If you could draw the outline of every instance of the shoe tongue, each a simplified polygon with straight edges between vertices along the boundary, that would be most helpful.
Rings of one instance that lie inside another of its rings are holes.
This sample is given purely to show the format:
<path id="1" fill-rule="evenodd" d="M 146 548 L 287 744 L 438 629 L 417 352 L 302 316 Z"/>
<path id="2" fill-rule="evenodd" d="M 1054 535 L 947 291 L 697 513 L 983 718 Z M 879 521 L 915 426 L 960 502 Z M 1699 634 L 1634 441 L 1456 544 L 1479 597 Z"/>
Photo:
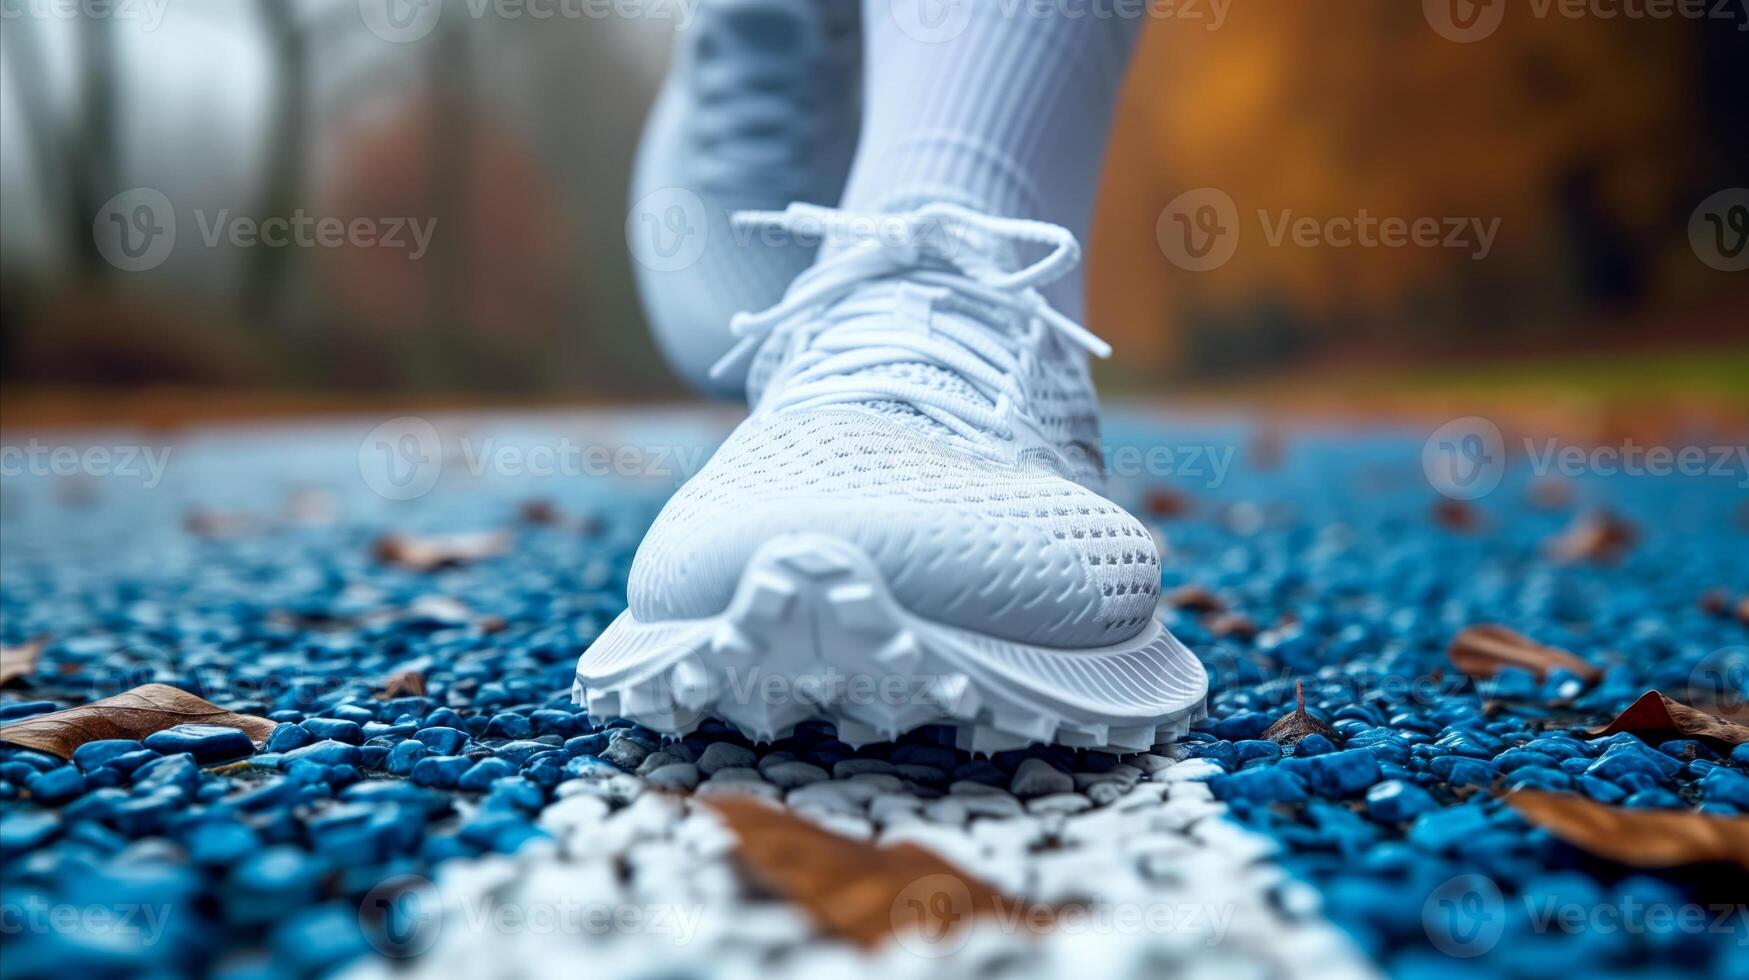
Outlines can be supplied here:
<path id="1" fill-rule="evenodd" d="M 981 274 L 1018 268 L 1019 260 L 1012 243 L 998 236 L 959 224 L 929 227 L 920 223 L 910 241 L 918 242 L 924 266 Z M 939 303 L 919 302 L 917 288 L 899 278 L 872 282 L 839 301 L 839 305 L 865 301 L 873 290 L 882 296 L 881 303 L 890 306 L 895 324 L 910 320 L 919 329 L 927 329 L 921 318 L 935 323 L 948 316 L 990 331 L 1013 328 L 997 318 L 975 316 Z M 926 360 L 877 365 L 845 374 L 845 378 L 898 379 L 976 404 L 987 404 L 987 398 L 958 373 Z M 953 430 L 906 402 L 872 399 L 857 406 L 933 434 L 956 434 Z M 756 405 L 788 351 L 770 343 L 761 349 L 751 368 L 748 385 L 750 398 Z"/>

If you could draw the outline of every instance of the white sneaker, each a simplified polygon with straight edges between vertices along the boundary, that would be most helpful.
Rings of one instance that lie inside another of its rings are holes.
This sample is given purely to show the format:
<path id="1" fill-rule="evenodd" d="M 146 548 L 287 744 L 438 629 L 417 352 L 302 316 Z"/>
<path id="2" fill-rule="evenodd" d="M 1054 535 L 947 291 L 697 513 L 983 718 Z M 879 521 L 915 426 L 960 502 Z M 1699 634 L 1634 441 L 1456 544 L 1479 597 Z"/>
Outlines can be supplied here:
<path id="1" fill-rule="evenodd" d="M 1077 263 L 1080 249 L 1068 230 L 1039 222 L 999 219 L 938 203 L 902 216 L 855 215 L 797 204 L 784 213 L 736 216 L 795 232 L 856 240 L 801 276 L 778 306 L 733 321 L 740 343 L 722 366 L 753 355 L 748 389 L 756 411 L 662 511 L 638 551 L 629 580 L 629 607 L 579 660 L 576 695 L 593 716 L 627 716 L 662 732 L 684 734 L 706 716 L 721 717 L 757 740 L 783 737 L 801 720 L 824 716 L 850 745 L 889 738 L 924 724 L 957 724 L 961 748 L 988 753 L 1043 742 L 1134 751 L 1172 739 L 1201 715 L 1207 685 L 1203 668 L 1154 616 L 1160 578 L 1154 539 L 1140 522 L 1099 494 L 1098 413 L 1084 354 L 1108 354 L 1106 344 L 1049 307 L 1036 290 Z M 1046 258 L 1021 268 L 1016 247 L 1049 247 Z"/>
<path id="2" fill-rule="evenodd" d="M 708 376 L 731 342 L 723 327 L 734 313 L 771 306 L 815 257 L 815 248 L 792 240 L 773 242 L 734 232 L 728 216 L 737 210 L 780 208 L 792 201 L 838 201 L 853 157 L 860 116 L 861 46 L 858 0 L 700 0 L 693 25 L 677 38 L 674 61 L 645 128 L 636 159 L 626 231 L 643 306 L 669 364 L 690 383 L 703 390 L 739 396 L 745 378 Z"/>

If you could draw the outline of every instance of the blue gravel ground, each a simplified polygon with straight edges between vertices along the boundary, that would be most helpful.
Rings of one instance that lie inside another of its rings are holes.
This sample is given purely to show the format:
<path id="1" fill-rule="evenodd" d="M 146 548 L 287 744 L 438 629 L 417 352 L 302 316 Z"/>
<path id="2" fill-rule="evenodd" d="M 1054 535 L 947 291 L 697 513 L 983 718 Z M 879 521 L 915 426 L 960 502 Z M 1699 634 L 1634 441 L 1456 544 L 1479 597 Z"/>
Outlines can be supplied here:
<path id="1" fill-rule="evenodd" d="M 666 749 L 652 732 L 587 716 L 568 702 L 574 660 L 623 606 L 627 565 L 643 530 L 714 425 L 660 415 L 604 430 L 534 421 L 491 430 L 500 445 L 680 446 L 657 477 L 472 475 L 466 453 L 449 455 L 436 490 L 405 502 L 384 499 L 359 478 L 361 428 L 199 434 L 178 440 L 161 486 L 135 478 L 7 477 L 0 576 L 5 645 L 46 638 L 35 673 L 0 694 L 0 719 L 9 722 L 158 680 L 281 724 L 259 748 L 227 728 L 85 744 L 70 762 L 15 747 L 0 748 L 0 851 L 7 976 L 316 976 L 370 954 L 357 914 L 362 895 L 396 874 L 425 874 L 457 857 L 513 850 L 544 833 L 534 820 L 564 779 L 604 764 L 646 773 L 653 752 L 684 787 L 684 763 L 747 758 L 741 738 L 717 725 Z M 1256 431 L 1241 425 L 1164 426 L 1131 418 L 1112 427 L 1113 446 L 1178 446 L 1171 472 L 1119 482 L 1120 500 L 1148 513 L 1169 544 L 1163 585 L 1200 585 L 1249 623 L 1183 609 L 1171 626 L 1211 669 L 1210 718 L 1183 746 L 1236 819 L 1284 844 L 1286 864 L 1324 894 L 1326 912 L 1392 975 L 1553 973 L 1749 977 L 1749 924 L 1739 872 L 1636 872 L 1585 855 L 1526 825 L 1496 795 L 1515 786 L 1576 792 L 1605 803 L 1734 815 L 1749 808 L 1749 755 L 1682 740 L 1651 746 L 1628 734 L 1590 742 L 1572 737 L 1654 688 L 1744 700 L 1749 626 L 1697 602 L 1710 588 L 1749 595 L 1743 477 L 1579 477 L 1563 502 L 1535 492 L 1516 463 L 1496 491 L 1437 520 L 1417 432 L 1291 433 L 1268 466 Z M 920 784 L 964 778 L 1008 787 L 1029 755 L 1084 772 L 1115 760 L 1054 750 L 975 759 L 941 746 L 934 732 L 854 752 L 817 726 L 773 747 L 826 769 L 857 756 L 902 763 Z M 1461 627 L 1499 622 L 1605 668 L 1600 682 L 1511 671 L 1478 685 L 1450 668 L 1445 646 Z M 457 567 L 418 572 L 385 564 L 375 546 L 383 533 L 508 532 L 507 553 Z M 1616 564 L 1553 562 L 1544 547 L 1583 510 L 1604 506 L 1637 528 L 1636 542 Z M 1293 704 L 1295 681 L 1337 737 L 1312 736 L 1286 752 L 1260 735 Z M 412 670 L 426 677 L 426 695 L 382 696 L 385 679 Z"/>

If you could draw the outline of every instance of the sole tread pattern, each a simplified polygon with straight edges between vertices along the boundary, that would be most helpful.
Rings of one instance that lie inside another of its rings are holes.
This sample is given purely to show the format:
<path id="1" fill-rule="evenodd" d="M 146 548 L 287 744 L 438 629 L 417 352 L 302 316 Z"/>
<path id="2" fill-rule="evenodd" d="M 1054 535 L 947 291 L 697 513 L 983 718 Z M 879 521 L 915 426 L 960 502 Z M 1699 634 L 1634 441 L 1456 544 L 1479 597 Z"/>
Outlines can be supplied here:
<path id="1" fill-rule="evenodd" d="M 1118 751 L 1143 751 L 1181 736 L 1205 714 L 1206 676 L 1198 660 L 1157 622 L 1126 643 L 1085 651 L 1028 646 L 913 617 L 896 603 L 870 560 L 853 546 L 829 535 L 787 535 L 770 541 L 752 558 L 730 605 L 721 615 L 698 620 L 645 624 L 624 612 L 580 659 L 572 697 L 594 716 L 628 718 L 666 734 L 683 737 L 707 717 L 721 718 L 757 742 L 784 738 L 801 722 L 823 718 L 836 724 L 840 739 L 852 745 L 893 739 L 920 726 L 955 725 L 960 749 L 987 754 L 1047 742 Z"/>

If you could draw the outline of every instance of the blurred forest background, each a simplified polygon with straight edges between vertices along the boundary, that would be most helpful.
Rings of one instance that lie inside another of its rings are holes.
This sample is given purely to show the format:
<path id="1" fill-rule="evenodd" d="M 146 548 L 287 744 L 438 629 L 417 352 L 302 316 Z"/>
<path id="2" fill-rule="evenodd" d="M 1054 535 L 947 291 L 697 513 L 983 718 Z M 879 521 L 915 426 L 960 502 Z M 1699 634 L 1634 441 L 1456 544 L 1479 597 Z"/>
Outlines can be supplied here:
<path id="1" fill-rule="evenodd" d="M 149 389 L 303 398 L 327 405 L 411 396 L 481 404 L 680 397 L 643 326 L 625 247 L 626 186 L 639 128 L 665 67 L 674 19 L 504 16 L 463 0 L 431 0 L 442 12 L 428 34 L 402 44 L 367 27 L 372 0 L 136 0 L 162 17 L 33 17 L 31 0 L 9 0 L 0 46 L 0 368 L 9 391 L 79 398 Z M 1749 42 L 1742 20 L 1508 16 L 1495 36 L 1461 45 L 1432 30 L 1420 4 L 1403 0 L 1237 0 L 1221 24 L 1167 18 L 1150 23 L 1124 97 L 1090 251 L 1089 325 L 1115 343 L 1120 357 L 1102 368 L 1107 391 L 1140 396 L 1304 376 L 1372 378 L 1612 355 L 1632 370 L 1673 359 L 1740 380 L 1749 361 L 1749 276 L 1709 268 L 1689 246 L 1689 217 L 1708 194 L 1749 184 Z M 1499 237 L 1485 261 L 1459 249 L 1263 247 L 1254 213 L 1261 209 L 1307 215 L 1499 218 Z M 191 214 L 437 219 L 429 254 L 382 248 L 206 247 Z M 1156 241 L 1156 222 L 1168 200 L 1209 185 L 1235 199 L 1250 237 L 1219 270 L 1191 274 L 1171 264 Z M 174 202 L 182 228 L 174 254 L 150 272 L 121 272 L 99 254 L 92 223 L 114 193 L 154 187 Z"/>

